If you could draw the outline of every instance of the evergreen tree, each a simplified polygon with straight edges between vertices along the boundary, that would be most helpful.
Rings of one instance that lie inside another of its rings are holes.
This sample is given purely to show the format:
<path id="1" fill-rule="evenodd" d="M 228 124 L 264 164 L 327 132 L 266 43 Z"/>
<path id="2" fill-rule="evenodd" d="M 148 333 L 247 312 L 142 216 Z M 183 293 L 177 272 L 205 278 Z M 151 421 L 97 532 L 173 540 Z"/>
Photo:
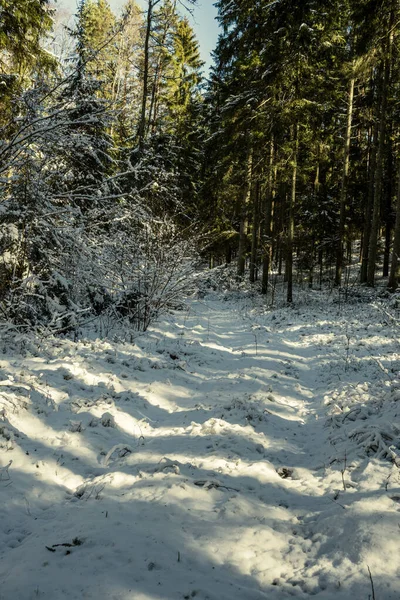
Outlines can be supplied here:
<path id="1" fill-rule="evenodd" d="M 81 30 L 82 41 L 87 74 L 98 82 L 98 95 L 107 99 L 111 99 L 114 94 L 114 82 L 116 74 L 117 51 L 116 44 L 116 19 L 108 4 L 107 0 L 85 0 L 81 5 L 79 9 L 79 26 Z"/>
<path id="2" fill-rule="evenodd" d="M 116 61 L 115 77 L 113 87 L 113 105 L 116 115 L 116 119 L 112 133 L 116 144 L 122 148 L 128 145 L 134 135 L 138 119 L 138 109 L 140 101 L 140 90 L 141 84 L 139 74 L 139 69 L 141 50 L 141 31 L 143 27 L 143 19 L 141 9 L 134 0 L 129 0 L 123 10 L 122 16 L 116 26 L 119 33 L 115 39 L 117 56 Z"/>
<path id="3" fill-rule="evenodd" d="M 108 133 L 113 115 L 108 111 L 110 106 L 103 98 L 99 98 L 99 92 L 102 88 L 104 81 L 98 78 L 98 72 L 93 70 L 92 61 L 92 48 L 86 44 L 89 38 L 88 29 L 88 14 L 90 10 L 91 0 L 81 0 L 78 10 L 76 26 L 72 34 L 76 41 L 76 56 L 71 65 L 71 74 L 63 87 L 60 99 L 62 103 L 68 103 L 68 111 L 63 115 L 67 122 L 70 133 L 69 141 L 59 149 L 70 169 L 70 173 L 66 180 L 72 189 L 96 186 L 111 169 L 112 141 Z"/>
<path id="4" fill-rule="evenodd" d="M 252 245 L 251 277 L 254 278 L 259 257 L 257 247 L 261 248 L 265 269 L 269 268 L 271 250 L 280 262 L 285 246 L 289 302 L 291 298 L 291 278 L 295 223 L 299 217 L 307 197 L 318 203 L 320 190 L 319 181 L 313 186 L 308 184 L 307 177 L 310 172 L 320 172 L 321 149 L 331 125 L 327 119 L 332 119 L 332 104 L 337 98 L 337 61 L 344 38 L 345 24 L 333 13 L 333 8 L 311 1 L 300 4 L 287 1 L 265 6 L 244 1 L 226 2 L 222 0 L 218 4 L 220 21 L 223 28 L 216 51 L 215 88 L 213 94 L 218 106 L 220 118 L 216 125 L 218 133 L 212 141 L 220 146 L 225 137 L 224 154 L 230 154 L 232 162 L 236 162 L 245 140 L 251 135 L 253 152 L 259 159 L 248 183 L 249 169 L 242 168 L 242 183 L 238 189 L 237 201 L 231 210 L 240 217 L 237 227 L 241 232 L 238 253 L 238 273 L 243 274 L 244 263 L 242 253 Z M 261 218 L 256 217 L 261 203 L 257 198 L 261 191 L 263 195 Z M 263 276 L 263 290 L 267 290 L 268 278 L 266 272 Z M 238 199 L 246 197 L 249 186 L 252 202 Z M 271 247 L 271 233 L 274 229 L 275 248 Z M 310 235 L 310 242 L 315 250 L 315 235 Z M 319 137 L 314 133 L 316 125 L 321 133 Z M 229 159 L 222 162 L 229 166 Z M 239 165 L 247 162 L 239 159 Z M 313 190 L 309 197 L 308 188 Z"/>
<path id="5" fill-rule="evenodd" d="M 172 130 L 181 131 L 183 135 L 185 126 L 190 120 L 190 114 L 194 103 L 199 100 L 199 87 L 201 80 L 201 76 L 200 71 L 203 65 L 200 56 L 199 46 L 192 29 L 187 18 L 183 18 L 178 20 L 173 33 L 173 43 L 169 66 L 166 77 L 166 83 L 165 98 L 168 111 L 167 119 L 172 124 Z"/>
<path id="6" fill-rule="evenodd" d="M 33 0 L 28 3 L 24 0 L 0 0 L 0 50 L 1 54 L 0 67 L 0 92 L 1 124 L 5 124 L 11 116 L 12 108 L 12 99 L 22 92 L 25 87 L 31 84 L 31 79 L 37 72 L 48 73 L 56 67 L 56 61 L 43 47 L 41 42 L 50 31 L 52 27 L 52 11 L 47 0 Z"/>

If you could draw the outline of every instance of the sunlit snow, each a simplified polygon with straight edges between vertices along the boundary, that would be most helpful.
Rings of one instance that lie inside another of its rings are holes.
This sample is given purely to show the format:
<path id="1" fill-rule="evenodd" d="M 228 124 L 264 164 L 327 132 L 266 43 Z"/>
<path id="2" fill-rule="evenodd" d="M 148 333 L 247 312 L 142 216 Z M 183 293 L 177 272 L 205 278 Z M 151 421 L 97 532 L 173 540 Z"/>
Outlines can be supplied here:
<path id="1" fill-rule="evenodd" d="M 310 291 L 305 301 L 293 307 L 265 310 L 260 300 L 244 295 L 205 295 L 137 337 L 134 344 L 118 341 L 19 338 L 5 343 L 0 362 L 0 600 L 66 600 L 91 598 L 97 600 L 250 600 L 319 597 L 323 600 L 352 600 L 372 598 L 371 577 L 377 600 L 400 599 L 399 559 L 400 553 L 400 394 L 398 330 L 372 302 L 337 306 L 321 293 Z"/>

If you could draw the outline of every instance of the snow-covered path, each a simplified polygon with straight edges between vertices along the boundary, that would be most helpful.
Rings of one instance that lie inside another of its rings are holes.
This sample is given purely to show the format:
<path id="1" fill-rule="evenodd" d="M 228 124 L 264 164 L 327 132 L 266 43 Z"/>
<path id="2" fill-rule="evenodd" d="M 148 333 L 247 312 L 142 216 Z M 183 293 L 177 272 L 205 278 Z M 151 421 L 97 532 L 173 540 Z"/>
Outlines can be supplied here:
<path id="1" fill-rule="evenodd" d="M 10 358 L 4 353 L 0 361 L 0 523 L 0 599 L 177 600 L 183 598 L 218 600 L 252 600 L 294 597 L 351 600 L 372 597 L 371 575 L 377 600 L 400 599 L 400 482 L 398 466 L 380 451 L 397 443 L 399 350 L 394 331 L 372 307 L 347 307 L 328 317 L 323 305 L 258 314 L 249 303 L 209 299 L 195 302 L 131 344 L 120 342 L 23 341 Z M 381 435 L 382 448 L 373 446 L 364 428 Z"/>

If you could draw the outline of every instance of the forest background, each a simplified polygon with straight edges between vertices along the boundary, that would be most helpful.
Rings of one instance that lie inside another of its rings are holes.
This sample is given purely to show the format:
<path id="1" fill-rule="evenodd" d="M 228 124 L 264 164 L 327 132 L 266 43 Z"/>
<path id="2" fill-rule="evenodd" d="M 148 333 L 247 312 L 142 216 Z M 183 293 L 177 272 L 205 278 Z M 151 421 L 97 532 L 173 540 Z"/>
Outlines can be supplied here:
<path id="1" fill-rule="evenodd" d="M 400 228 L 399 97 L 399 5 L 395 0 L 349 0 L 345 2 L 220 0 L 216 4 L 220 32 L 208 80 L 189 16 L 195 2 L 184 5 L 173 0 L 148 0 L 142 7 L 129 0 L 117 16 L 106 0 L 79 0 L 74 21 L 61 29 L 53 8 L 46 0 L 0 0 L 0 189 L 0 308 L 2 321 L 12 328 L 44 327 L 56 333 L 77 332 L 81 325 L 101 317 L 109 322 L 128 320 L 133 328 L 143 330 L 164 310 L 178 305 L 190 290 L 198 265 L 235 263 L 238 279 L 247 276 L 270 299 L 277 276 L 286 282 L 286 302 L 293 302 L 293 284 L 342 288 L 348 284 L 355 251 L 358 255 L 355 283 L 374 287 L 378 279 L 395 291 L 399 277 Z"/>

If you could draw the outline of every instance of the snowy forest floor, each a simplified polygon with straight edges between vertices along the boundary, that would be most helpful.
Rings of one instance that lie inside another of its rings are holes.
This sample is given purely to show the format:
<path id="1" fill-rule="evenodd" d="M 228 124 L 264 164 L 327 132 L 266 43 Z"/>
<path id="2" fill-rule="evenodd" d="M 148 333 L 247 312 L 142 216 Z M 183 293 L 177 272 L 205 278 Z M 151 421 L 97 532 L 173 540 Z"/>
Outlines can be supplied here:
<path id="1" fill-rule="evenodd" d="M 320 597 L 325 600 L 398 600 L 400 596 L 399 558 L 400 554 L 400 360 L 399 327 L 394 307 L 389 313 L 377 299 L 337 305 L 325 292 L 309 291 L 292 307 L 265 310 L 261 300 L 243 293 L 211 293 L 190 302 L 131 343 L 120 341 L 41 339 L 23 336 L 1 347 L 0 368 L 0 599 L 94 600 L 249 600 Z"/>

